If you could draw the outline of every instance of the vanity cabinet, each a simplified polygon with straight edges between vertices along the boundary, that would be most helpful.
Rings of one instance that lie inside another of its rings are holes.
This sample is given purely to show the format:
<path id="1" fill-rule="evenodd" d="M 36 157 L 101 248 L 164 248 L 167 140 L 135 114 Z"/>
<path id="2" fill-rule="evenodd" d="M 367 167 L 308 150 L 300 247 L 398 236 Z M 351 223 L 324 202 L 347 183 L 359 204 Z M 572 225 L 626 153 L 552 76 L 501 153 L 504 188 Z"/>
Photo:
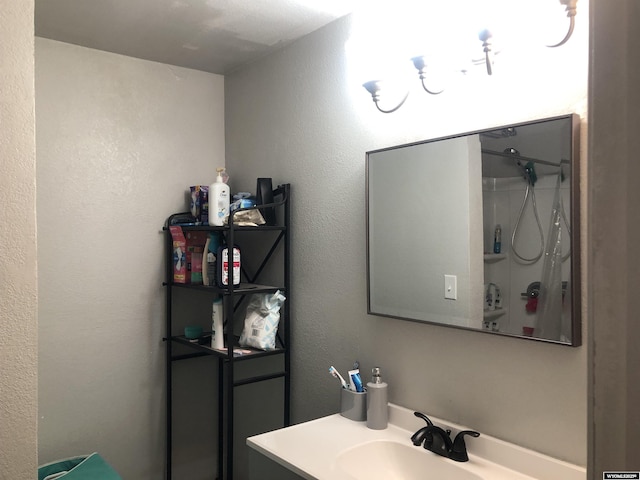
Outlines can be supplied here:
<path id="1" fill-rule="evenodd" d="M 279 379 L 283 389 L 282 426 L 290 425 L 290 282 L 290 184 L 283 184 L 273 190 L 274 203 L 259 206 L 260 211 L 268 207 L 277 214 L 274 225 L 240 226 L 233 212 L 226 226 L 204 226 L 180 225 L 186 235 L 190 232 L 220 232 L 227 246 L 237 245 L 241 252 L 241 283 L 235 286 L 231 280 L 224 288 L 199 284 L 182 284 L 173 282 L 173 242 L 168 226 L 164 228 L 166 241 L 165 253 L 166 269 L 166 334 L 164 338 L 166 351 L 166 480 L 172 479 L 172 462 L 174 414 L 173 368 L 177 361 L 191 361 L 199 357 L 211 357 L 217 367 L 217 422 L 217 480 L 232 480 L 234 476 L 234 397 L 236 389 L 247 385 Z M 238 330 L 242 327 L 248 302 L 253 294 L 274 293 L 279 290 L 287 297 L 281 307 L 275 349 L 266 351 L 248 347 L 240 347 Z M 185 324 L 185 311 L 181 310 L 175 298 L 188 289 L 195 295 L 204 295 L 211 306 L 214 299 L 222 297 L 225 338 L 225 350 L 211 349 L 211 309 L 206 318 L 187 318 L 186 323 L 210 326 L 198 340 L 189 339 L 178 329 Z M 278 355 L 277 367 L 265 370 L 258 359 Z M 257 283 L 267 276 L 278 279 L 275 285 Z M 242 361 L 242 372 L 238 375 L 238 365 Z M 245 257 L 252 257 L 250 262 L 245 262 Z M 261 408 L 259 403 L 250 408 Z"/>

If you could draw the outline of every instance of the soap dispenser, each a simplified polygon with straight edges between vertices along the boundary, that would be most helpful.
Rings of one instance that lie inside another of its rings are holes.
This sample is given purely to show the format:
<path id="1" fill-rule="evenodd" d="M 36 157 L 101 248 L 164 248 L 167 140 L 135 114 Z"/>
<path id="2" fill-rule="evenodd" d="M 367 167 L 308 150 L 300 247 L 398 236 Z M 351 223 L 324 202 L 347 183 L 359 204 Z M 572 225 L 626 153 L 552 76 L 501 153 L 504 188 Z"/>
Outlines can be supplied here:
<path id="1" fill-rule="evenodd" d="M 217 168 L 217 175 L 215 183 L 211 184 L 209 191 L 209 224 L 215 226 L 223 226 L 226 218 L 229 214 L 230 192 L 229 186 L 223 181 L 222 174 L 225 170 L 225 168 Z"/>
<path id="2" fill-rule="evenodd" d="M 376 430 L 382 430 L 387 428 L 388 420 L 388 387 L 387 383 L 383 382 L 380 375 L 380 368 L 375 366 L 372 370 L 372 380 L 367 383 L 367 427 Z"/>

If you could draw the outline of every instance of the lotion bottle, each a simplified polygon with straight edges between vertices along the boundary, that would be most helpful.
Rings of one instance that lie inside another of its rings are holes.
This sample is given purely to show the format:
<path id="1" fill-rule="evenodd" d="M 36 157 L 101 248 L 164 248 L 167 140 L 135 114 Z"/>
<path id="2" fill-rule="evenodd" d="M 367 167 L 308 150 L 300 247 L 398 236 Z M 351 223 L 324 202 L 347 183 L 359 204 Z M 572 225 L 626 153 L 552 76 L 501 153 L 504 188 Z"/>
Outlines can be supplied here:
<path id="1" fill-rule="evenodd" d="M 372 380 L 367 383 L 367 427 L 376 430 L 382 430 L 387 428 L 388 420 L 388 387 L 387 383 L 383 382 L 380 375 L 380 368 L 375 366 L 372 370 Z"/>
<path id="2" fill-rule="evenodd" d="M 209 224 L 215 226 L 223 226 L 226 218 L 229 213 L 230 191 L 229 186 L 223 181 L 222 174 L 225 170 L 224 168 L 217 168 L 217 174 L 216 181 L 209 187 Z"/>

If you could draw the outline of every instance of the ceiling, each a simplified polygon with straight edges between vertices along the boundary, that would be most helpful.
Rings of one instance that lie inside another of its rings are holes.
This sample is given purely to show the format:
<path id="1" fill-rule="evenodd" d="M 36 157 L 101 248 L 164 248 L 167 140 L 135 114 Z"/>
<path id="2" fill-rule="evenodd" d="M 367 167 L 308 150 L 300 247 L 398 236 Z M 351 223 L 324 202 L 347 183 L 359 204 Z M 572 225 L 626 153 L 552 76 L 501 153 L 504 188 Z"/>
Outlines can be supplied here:
<path id="1" fill-rule="evenodd" d="M 35 32 L 37 36 L 143 59 L 224 75 L 243 65 L 262 57 L 331 22 L 353 10 L 356 0 L 35 0 Z"/>

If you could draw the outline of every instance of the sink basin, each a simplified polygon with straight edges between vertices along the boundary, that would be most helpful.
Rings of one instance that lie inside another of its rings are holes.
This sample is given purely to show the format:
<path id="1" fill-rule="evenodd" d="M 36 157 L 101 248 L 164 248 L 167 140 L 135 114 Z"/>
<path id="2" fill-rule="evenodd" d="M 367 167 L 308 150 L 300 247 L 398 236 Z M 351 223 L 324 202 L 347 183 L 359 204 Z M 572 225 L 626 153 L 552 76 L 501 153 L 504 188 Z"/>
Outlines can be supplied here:
<path id="1" fill-rule="evenodd" d="M 358 445 L 343 451 L 338 455 L 335 466 L 357 480 L 427 480 L 431 479 L 484 480 L 480 476 L 465 469 L 463 465 L 441 457 L 420 447 L 416 447 L 409 443 L 404 444 L 393 441 L 379 440 Z"/>
<path id="2" fill-rule="evenodd" d="M 414 415 L 413 411 L 397 405 L 389 404 L 389 426 L 383 430 L 370 430 L 363 421 L 354 421 L 336 414 L 247 438 L 247 445 L 273 462 L 256 460 L 256 478 L 263 480 L 279 480 L 294 478 L 308 480 L 559 480 L 583 480 L 587 479 L 586 468 L 564 462 L 498 439 L 484 433 L 467 443 L 469 462 L 456 462 L 412 444 L 410 438 L 425 423 Z M 454 437 L 457 432 L 470 428 L 429 415 L 432 421 L 443 428 L 451 430 Z"/>

